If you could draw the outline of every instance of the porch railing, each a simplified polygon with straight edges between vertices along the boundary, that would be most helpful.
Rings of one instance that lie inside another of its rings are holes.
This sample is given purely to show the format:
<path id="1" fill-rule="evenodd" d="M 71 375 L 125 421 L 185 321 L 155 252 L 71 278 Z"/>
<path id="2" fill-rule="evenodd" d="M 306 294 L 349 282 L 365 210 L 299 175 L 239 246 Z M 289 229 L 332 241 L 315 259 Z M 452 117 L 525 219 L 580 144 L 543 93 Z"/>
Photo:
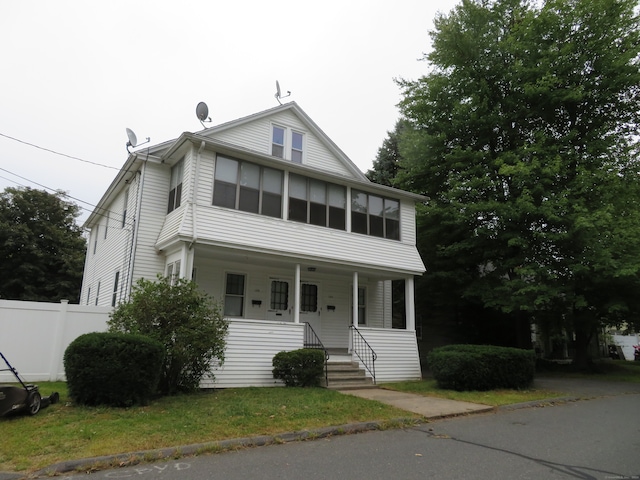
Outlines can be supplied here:
<path id="1" fill-rule="evenodd" d="M 352 349 L 367 370 L 372 376 L 374 385 L 376 384 L 375 361 L 377 359 L 377 355 L 360 332 L 353 324 L 349 327 L 352 331 Z"/>
<path id="2" fill-rule="evenodd" d="M 324 367 L 325 373 L 325 386 L 329 387 L 328 386 L 328 360 L 330 356 L 327 349 L 324 346 L 316 333 L 311 325 L 307 322 L 305 322 L 304 339 L 304 348 L 319 349 L 323 350 L 325 357 Z"/>

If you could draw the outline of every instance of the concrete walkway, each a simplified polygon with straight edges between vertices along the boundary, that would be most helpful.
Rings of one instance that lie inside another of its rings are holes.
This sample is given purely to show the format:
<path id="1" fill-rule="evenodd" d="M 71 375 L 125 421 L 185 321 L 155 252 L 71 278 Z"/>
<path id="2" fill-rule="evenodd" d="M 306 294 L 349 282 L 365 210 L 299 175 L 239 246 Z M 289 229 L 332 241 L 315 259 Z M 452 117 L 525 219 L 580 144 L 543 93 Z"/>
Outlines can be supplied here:
<path id="1" fill-rule="evenodd" d="M 375 400 L 398 408 L 403 410 L 421 415 L 428 419 L 434 419 L 476 413 L 485 412 L 494 410 L 494 407 L 490 406 L 461 401 L 457 401 L 408 393 L 400 392 L 378 388 L 373 388 L 369 389 L 360 389 L 344 390 L 340 393 L 352 395 L 371 400 Z"/>

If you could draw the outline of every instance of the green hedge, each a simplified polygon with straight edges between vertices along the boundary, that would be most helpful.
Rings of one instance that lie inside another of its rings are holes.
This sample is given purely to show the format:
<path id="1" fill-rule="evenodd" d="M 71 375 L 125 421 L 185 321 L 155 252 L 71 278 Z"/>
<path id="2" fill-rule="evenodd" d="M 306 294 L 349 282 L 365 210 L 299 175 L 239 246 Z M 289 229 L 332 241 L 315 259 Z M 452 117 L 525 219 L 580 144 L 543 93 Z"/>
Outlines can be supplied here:
<path id="1" fill-rule="evenodd" d="M 527 388 L 533 381 L 535 369 L 535 353 L 531 350 L 525 350 L 513 348 L 483 345 L 450 345 L 433 349 L 428 355 L 427 362 L 430 369 L 440 388 L 461 391 L 474 390 L 483 391 L 502 388 L 513 389 L 520 389 Z"/>
<path id="2" fill-rule="evenodd" d="M 303 387 L 312 386 L 318 386 L 324 371 L 325 355 L 323 350 L 315 349 L 300 349 L 295 351 L 280 352 L 274 356 L 272 363 L 273 367 L 273 375 L 275 379 L 282 380 L 286 386 L 299 386 Z"/>
<path id="3" fill-rule="evenodd" d="M 165 354 L 163 345 L 157 341 L 142 335 L 115 333 L 96 333 L 83 334 L 74 340 L 67 348 L 63 358 L 69 395 L 77 403 L 87 405 L 106 405 L 120 407 L 126 407 L 135 404 L 145 404 L 156 394 Z"/>

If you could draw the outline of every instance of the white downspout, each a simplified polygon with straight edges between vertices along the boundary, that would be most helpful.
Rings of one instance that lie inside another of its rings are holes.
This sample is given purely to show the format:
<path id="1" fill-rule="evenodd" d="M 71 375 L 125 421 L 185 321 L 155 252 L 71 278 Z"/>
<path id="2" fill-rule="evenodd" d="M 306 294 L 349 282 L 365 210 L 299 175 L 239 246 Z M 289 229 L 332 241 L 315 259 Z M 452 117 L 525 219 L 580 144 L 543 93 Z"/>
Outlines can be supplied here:
<path id="1" fill-rule="evenodd" d="M 142 167 L 140 171 L 140 175 L 138 193 L 136 201 L 136 215 L 134 221 L 134 228 L 131 251 L 131 264 L 127 286 L 126 299 L 129 298 L 132 290 L 135 262 L 137 247 L 138 235 L 141 211 L 141 204 L 147 161 L 145 158 L 142 163 Z"/>

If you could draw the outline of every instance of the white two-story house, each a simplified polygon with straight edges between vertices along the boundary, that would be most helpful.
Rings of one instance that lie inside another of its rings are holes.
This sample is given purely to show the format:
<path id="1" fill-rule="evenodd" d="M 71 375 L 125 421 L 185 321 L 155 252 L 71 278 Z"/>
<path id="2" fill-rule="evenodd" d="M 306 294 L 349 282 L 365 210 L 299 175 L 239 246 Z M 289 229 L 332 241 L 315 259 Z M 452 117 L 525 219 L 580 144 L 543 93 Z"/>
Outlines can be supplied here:
<path id="1" fill-rule="evenodd" d="M 378 382 L 421 378 L 415 330 L 414 278 L 426 270 L 416 248 L 415 204 L 425 197 L 371 183 L 294 101 L 253 115 L 194 133 L 185 132 L 176 139 L 132 153 L 84 225 L 90 232 L 81 296 L 81 304 L 112 306 L 127 299 L 138 278 L 156 279 L 157 274 L 191 279 L 223 305 L 224 313 L 230 322 L 225 363 L 215 373 L 215 387 L 274 385 L 271 360 L 278 351 L 300 349 L 306 344 L 319 342 L 334 355 L 353 355 L 354 361 L 368 364 L 366 348 L 375 352 L 375 375 Z M 405 321 L 402 329 L 392 328 L 392 280 L 404 280 Z"/>

